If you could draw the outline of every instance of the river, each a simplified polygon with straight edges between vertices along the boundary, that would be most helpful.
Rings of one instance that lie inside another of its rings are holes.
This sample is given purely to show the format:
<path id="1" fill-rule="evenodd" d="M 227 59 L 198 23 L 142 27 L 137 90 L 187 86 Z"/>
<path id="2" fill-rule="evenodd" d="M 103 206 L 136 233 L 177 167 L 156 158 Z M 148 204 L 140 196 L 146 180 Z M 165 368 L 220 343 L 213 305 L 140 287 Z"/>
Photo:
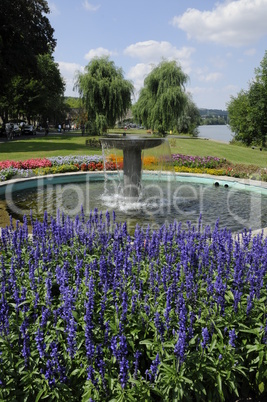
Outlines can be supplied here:
<path id="1" fill-rule="evenodd" d="M 203 137 L 217 141 L 221 141 L 227 143 L 229 143 L 233 138 L 234 133 L 231 130 L 228 125 L 204 125 L 198 127 L 198 131 L 199 131 L 198 137 Z"/>

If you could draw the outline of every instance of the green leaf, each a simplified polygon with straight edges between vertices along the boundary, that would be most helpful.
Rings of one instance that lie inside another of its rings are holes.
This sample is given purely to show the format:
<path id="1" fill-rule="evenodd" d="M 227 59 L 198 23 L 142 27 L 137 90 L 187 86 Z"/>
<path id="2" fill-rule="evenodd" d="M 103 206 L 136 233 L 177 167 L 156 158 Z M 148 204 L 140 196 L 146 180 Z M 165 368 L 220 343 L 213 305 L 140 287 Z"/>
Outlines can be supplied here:
<path id="1" fill-rule="evenodd" d="M 259 392 L 262 393 L 264 392 L 265 388 L 265 384 L 262 382 L 260 383 L 258 389 L 259 387 Z"/>
<path id="2" fill-rule="evenodd" d="M 142 345 L 151 345 L 149 346 L 153 345 L 154 342 L 151 340 L 147 339 L 147 340 L 140 341 L 139 344 Z"/>
<path id="3" fill-rule="evenodd" d="M 254 345 L 246 345 L 246 349 L 248 349 L 248 353 L 250 353 L 256 351 L 260 351 L 264 349 L 265 347 L 266 346 L 261 344 L 258 344 Z"/>
<path id="4" fill-rule="evenodd" d="M 36 397 L 35 402 L 38 402 L 41 397 L 44 393 L 45 392 L 45 388 L 41 389 L 43 390 L 40 390 Z"/>
<path id="5" fill-rule="evenodd" d="M 222 396 L 223 393 L 222 390 L 222 380 L 220 375 L 218 372 L 217 377 L 218 378 L 216 378 L 219 391 L 219 392 Z"/>

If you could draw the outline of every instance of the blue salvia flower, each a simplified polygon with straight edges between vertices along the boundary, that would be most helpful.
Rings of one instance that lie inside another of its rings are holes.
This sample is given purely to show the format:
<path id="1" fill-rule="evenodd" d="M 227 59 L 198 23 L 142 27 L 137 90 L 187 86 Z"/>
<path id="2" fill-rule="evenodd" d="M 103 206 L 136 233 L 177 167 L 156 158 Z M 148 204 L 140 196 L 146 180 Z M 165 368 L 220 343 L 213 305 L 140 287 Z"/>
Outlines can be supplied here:
<path id="1" fill-rule="evenodd" d="M 8 280 L 9 286 L 9 291 L 11 292 L 12 289 L 15 289 L 16 285 L 16 279 L 17 281 L 16 275 L 15 262 L 13 257 L 11 257 L 10 264 L 9 276 Z"/>
<path id="2" fill-rule="evenodd" d="M 49 346 L 49 354 L 50 358 L 47 359 L 46 364 L 45 377 L 48 381 L 50 387 L 52 388 L 56 383 L 57 378 L 60 382 L 66 382 L 66 370 L 64 366 L 60 363 L 60 357 L 58 349 L 58 343 L 54 341 L 53 340 Z"/>
<path id="3" fill-rule="evenodd" d="M 235 332 L 235 329 L 233 329 L 229 331 L 229 345 L 233 347 L 234 349 L 235 347 L 235 342 L 237 338 L 237 336 Z"/>
<path id="4" fill-rule="evenodd" d="M 165 320 L 166 324 L 167 330 L 169 329 L 170 316 L 169 315 L 171 311 L 172 307 L 171 305 L 172 293 L 172 288 L 173 287 L 169 286 L 167 293 L 166 307 L 164 313 Z"/>
<path id="5" fill-rule="evenodd" d="M 51 312 L 48 308 L 44 308 L 42 305 L 42 316 L 40 325 L 41 327 L 45 327 L 49 318 L 51 314 Z"/>
<path id="6" fill-rule="evenodd" d="M 51 305 L 53 300 L 52 295 L 52 282 L 50 273 L 49 272 L 48 276 L 45 281 L 46 287 L 46 301 L 47 305 Z"/>
<path id="7" fill-rule="evenodd" d="M 237 289 L 236 288 L 233 292 L 234 298 L 234 308 L 235 314 L 238 310 L 238 306 L 240 302 L 242 296 L 242 292 Z"/>
<path id="8" fill-rule="evenodd" d="M 181 286 L 181 291 L 179 295 L 177 310 L 177 314 L 179 317 L 179 325 L 180 331 L 186 331 L 187 315 L 187 311 L 185 302 L 184 297 L 182 292 L 182 288 Z"/>
<path id="9" fill-rule="evenodd" d="M 209 337 L 209 332 L 207 327 L 206 327 L 202 329 L 202 339 L 203 339 L 201 343 L 201 347 L 204 349 L 208 348 L 207 347 L 207 345 L 209 341 L 210 335 Z"/>
<path id="10" fill-rule="evenodd" d="M 157 354 L 155 359 L 152 362 L 151 367 L 150 365 L 150 370 L 146 370 L 146 375 L 148 375 L 150 382 L 155 381 L 158 373 L 158 367 L 160 363 L 160 361 L 159 354 Z"/>
<path id="11" fill-rule="evenodd" d="M 165 328 L 163 322 L 161 321 L 159 312 L 156 312 L 155 315 L 154 321 L 157 331 L 157 332 L 160 336 L 162 343 L 164 340 L 164 336 Z"/>
<path id="12" fill-rule="evenodd" d="M 135 292 L 133 295 L 132 293 L 131 304 L 131 314 L 134 314 L 136 310 L 137 296 L 137 295 Z"/>
<path id="13" fill-rule="evenodd" d="M 108 268 L 106 259 L 104 255 L 103 254 L 100 256 L 99 263 L 99 272 L 100 286 L 103 286 L 108 280 L 109 279 L 108 274 Z"/>
<path id="14" fill-rule="evenodd" d="M 110 328 L 109 321 L 107 321 L 106 323 L 105 321 L 104 328 L 105 326 L 104 340 L 104 344 L 107 344 L 109 340 L 109 334 Z"/>
<path id="15" fill-rule="evenodd" d="M 190 313 L 190 325 L 188 329 L 188 338 L 189 340 L 193 338 L 194 334 L 194 324 L 196 316 L 194 312 L 192 310 Z"/>
<path id="16" fill-rule="evenodd" d="M 102 346 L 101 344 L 96 347 L 96 364 L 98 369 L 101 376 L 102 381 L 104 389 L 106 388 L 105 370 L 106 365 L 104 360 L 103 357 L 103 351 Z"/>
<path id="17" fill-rule="evenodd" d="M 120 361 L 119 366 L 120 364 L 120 373 L 119 377 L 121 386 L 123 389 L 126 387 L 129 376 L 128 373 L 129 367 L 129 363 L 125 356 L 123 356 Z"/>
<path id="18" fill-rule="evenodd" d="M 138 299 L 138 300 L 142 300 L 143 294 L 143 282 L 141 279 L 139 283 Z"/>
<path id="19" fill-rule="evenodd" d="M 89 380 L 93 383 L 92 384 L 96 386 L 98 381 L 95 377 L 95 370 L 91 364 L 87 367 L 87 380 Z"/>
<path id="20" fill-rule="evenodd" d="M 86 325 L 85 330 L 85 336 L 86 340 L 85 341 L 86 353 L 89 361 L 91 361 L 94 355 L 94 348 L 92 331 L 94 327 L 93 320 L 94 298 L 94 280 L 92 275 L 89 280 L 88 290 L 87 294 L 88 298 L 87 302 L 85 304 L 85 308 L 86 308 L 84 320 Z"/>
<path id="21" fill-rule="evenodd" d="M 47 381 L 48 379 L 48 383 L 51 388 L 55 385 L 56 380 L 54 374 L 54 369 L 52 359 L 47 359 L 46 364 L 45 377 Z"/>
<path id="22" fill-rule="evenodd" d="M 117 360 L 119 360 L 120 356 L 119 351 L 117 346 L 118 340 L 118 339 L 117 335 L 111 338 L 110 344 L 110 348 L 112 352 L 116 359 Z"/>
<path id="23" fill-rule="evenodd" d="M 28 364 L 29 359 L 30 355 L 30 338 L 28 332 L 28 324 L 29 326 L 28 320 L 29 319 L 25 318 L 20 328 L 20 331 L 22 335 L 23 344 L 22 351 L 22 355 L 24 358 L 25 366 L 29 365 Z"/>
<path id="24" fill-rule="evenodd" d="M 110 214 L 108 210 L 107 210 L 105 215 L 106 217 L 107 231 L 109 231 L 110 225 Z"/>
<path id="25" fill-rule="evenodd" d="M 134 362 L 134 371 L 133 378 L 135 379 L 137 378 L 137 374 L 138 370 L 139 359 L 142 354 L 138 349 L 134 354 L 135 361 Z"/>
<path id="26" fill-rule="evenodd" d="M 100 305 L 99 322 L 102 328 L 102 326 L 103 326 L 105 310 L 106 308 L 107 299 L 107 295 L 109 288 L 108 289 L 108 284 L 106 281 L 104 284 L 103 293 L 101 299 Z"/>
<path id="27" fill-rule="evenodd" d="M 69 323 L 68 321 L 67 330 L 67 350 L 71 358 L 72 359 L 73 359 L 76 351 L 76 331 L 77 325 L 75 321 L 73 316 L 71 316 Z"/>
<path id="28" fill-rule="evenodd" d="M 83 260 L 81 259 L 80 261 L 77 257 L 76 259 L 76 263 L 74 267 L 76 274 L 75 286 L 76 284 L 75 294 L 76 298 L 79 292 L 80 287 L 82 280 L 81 275 L 81 271 L 83 264 Z"/>
<path id="29" fill-rule="evenodd" d="M 145 304 L 144 306 L 144 310 L 147 316 L 149 317 L 150 311 L 150 305 L 149 304 Z"/>
<path id="30" fill-rule="evenodd" d="M 23 302 L 25 302 L 27 298 L 27 291 L 26 287 L 22 287 L 20 301 L 19 301 L 20 303 L 24 303 L 24 304 L 23 305 L 22 311 L 25 312 L 27 312 L 29 309 L 28 303 L 25 303 Z"/>
<path id="31" fill-rule="evenodd" d="M 44 335 L 43 331 L 39 328 L 38 328 L 36 333 L 35 334 L 35 342 L 36 340 L 37 349 L 41 358 L 44 357 L 45 353 L 46 345 L 44 341 Z"/>
<path id="32" fill-rule="evenodd" d="M 125 335 L 121 334 L 118 336 L 114 336 L 112 337 L 110 347 L 112 352 L 119 364 L 120 373 L 119 378 L 122 387 L 123 389 L 126 385 L 129 377 L 128 378 L 129 363 L 126 357 L 128 353 L 127 342 Z M 120 332 L 122 332 L 122 326 L 120 326 Z"/>
<path id="33" fill-rule="evenodd" d="M 2 293 L 0 301 L 0 334 L 1 336 L 8 335 L 9 333 L 9 305 L 7 300 L 6 299 L 5 294 L 3 291 L 3 287 L 2 289 Z"/>
<path id="34" fill-rule="evenodd" d="M 185 359 L 186 341 L 186 332 L 182 330 L 183 331 L 179 331 L 178 340 L 176 344 L 174 349 L 174 353 L 179 360 L 179 363 L 183 363 Z"/>
<path id="35" fill-rule="evenodd" d="M 127 304 L 128 298 L 127 292 L 124 291 L 122 295 L 122 309 L 121 320 L 122 322 L 126 320 L 127 316 L 128 302 Z"/>

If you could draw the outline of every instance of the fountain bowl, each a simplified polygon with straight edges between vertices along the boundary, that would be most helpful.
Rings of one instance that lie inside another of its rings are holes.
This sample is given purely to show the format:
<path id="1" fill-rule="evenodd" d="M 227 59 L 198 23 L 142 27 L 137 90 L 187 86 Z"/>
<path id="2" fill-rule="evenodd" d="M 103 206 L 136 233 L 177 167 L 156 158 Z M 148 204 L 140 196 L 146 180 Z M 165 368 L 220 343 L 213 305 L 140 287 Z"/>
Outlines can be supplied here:
<path id="1" fill-rule="evenodd" d="M 102 146 L 106 147 L 110 147 L 122 150 L 129 149 L 148 149 L 156 147 L 160 145 L 164 142 L 164 138 L 155 138 L 140 136 L 141 137 L 129 135 L 131 136 L 111 135 L 107 135 L 109 136 L 103 137 L 100 139 Z"/>

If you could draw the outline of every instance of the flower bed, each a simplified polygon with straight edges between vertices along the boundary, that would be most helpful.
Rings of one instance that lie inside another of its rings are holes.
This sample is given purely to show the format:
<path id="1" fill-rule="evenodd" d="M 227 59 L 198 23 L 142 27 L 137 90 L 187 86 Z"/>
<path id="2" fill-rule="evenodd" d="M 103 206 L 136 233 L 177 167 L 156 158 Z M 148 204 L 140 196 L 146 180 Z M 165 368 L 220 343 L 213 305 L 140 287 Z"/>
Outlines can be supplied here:
<path id="1" fill-rule="evenodd" d="M 37 175 L 60 173 L 69 172 L 77 170 L 87 171 L 104 170 L 104 164 L 102 156 L 98 155 L 93 155 L 89 156 L 70 156 L 62 157 L 62 156 L 38 159 L 34 159 L 23 161 L 8 161 L 0 162 L 0 181 L 10 180 L 13 177 L 27 177 Z M 178 154 L 172 155 L 172 165 L 176 172 L 203 173 L 241 178 L 246 178 L 267 181 L 267 169 L 261 169 L 254 165 L 232 164 L 226 160 L 210 156 L 204 157 L 187 156 Z M 143 168 L 149 170 L 156 170 L 160 167 L 164 170 L 169 169 L 171 162 L 167 160 L 165 164 L 163 160 L 158 161 L 154 156 L 148 156 L 143 159 Z M 115 170 L 123 168 L 123 158 L 111 154 L 106 162 L 105 170 Z"/>
<path id="2" fill-rule="evenodd" d="M 133 238 L 128 235 L 126 224 L 117 224 L 107 213 L 105 218 L 95 210 L 87 221 L 82 214 L 73 221 L 64 216 L 50 219 L 45 215 L 43 223 L 33 221 L 33 234 L 29 239 L 26 218 L 22 227 L 2 229 L 0 245 L 1 260 L 0 277 L 1 290 L 0 317 L 0 401 L 33 401 L 44 400 L 65 402 L 74 401 L 228 401 L 235 397 L 256 397 L 266 395 L 267 329 L 266 315 L 267 311 L 267 240 L 259 236 L 252 238 L 250 232 L 243 232 L 239 241 L 233 240 L 231 233 L 216 226 L 214 230 L 194 228 L 189 224 L 185 231 L 176 223 L 153 232 L 141 230 L 137 225 Z"/>
<path id="3" fill-rule="evenodd" d="M 222 166 L 223 163 L 226 163 L 226 159 L 221 159 L 216 157 L 206 156 L 208 157 L 191 156 L 179 154 L 174 154 L 176 155 L 172 155 L 172 160 L 175 167 L 177 166 L 181 166 L 193 168 L 201 168 L 199 167 L 208 168 L 214 168 Z"/>

